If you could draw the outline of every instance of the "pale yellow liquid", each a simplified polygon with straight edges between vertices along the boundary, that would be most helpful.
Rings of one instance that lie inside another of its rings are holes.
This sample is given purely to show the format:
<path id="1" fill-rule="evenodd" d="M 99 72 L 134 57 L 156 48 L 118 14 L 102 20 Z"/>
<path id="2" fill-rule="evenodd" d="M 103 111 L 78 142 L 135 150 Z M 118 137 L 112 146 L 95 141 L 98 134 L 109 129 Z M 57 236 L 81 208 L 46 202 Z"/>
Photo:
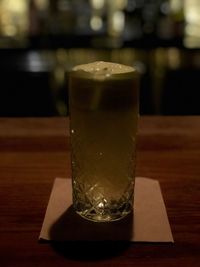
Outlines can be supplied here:
<path id="1" fill-rule="evenodd" d="M 115 78 L 111 77 L 103 79 L 95 79 L 84 77 L 75 74 L 71 79 L 70 86 L 70 114 L 71 136 L 72 158 L 73 198 L 73 203 L 76 210 L 79 214 L 88 219 L 96 221 L 105 221 L 116 220 L 122 218 L 132 210 L 133 193 L 134 187 L 135 152 L 138 111 L 137 82 L 135 75 L 128 77 Z"/>

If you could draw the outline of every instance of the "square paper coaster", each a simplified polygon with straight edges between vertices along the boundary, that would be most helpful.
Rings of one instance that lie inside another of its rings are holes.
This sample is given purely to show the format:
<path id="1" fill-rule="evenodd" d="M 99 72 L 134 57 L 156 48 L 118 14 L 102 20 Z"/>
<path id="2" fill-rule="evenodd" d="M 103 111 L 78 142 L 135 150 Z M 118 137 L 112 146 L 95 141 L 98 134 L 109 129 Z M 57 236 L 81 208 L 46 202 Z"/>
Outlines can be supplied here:
<path id="1" fill-rule="evenodd" d="M 135 183 L 134 213 L 121 220 L 113 222 L 99 223 L 89 221 L 84 219 L 75 213 L 72 207 L 72 198 L 71 179 L 56 178 L 53 187 L 47 208 L 39 239 L 41 240 L 68 241 L 70 240 L 75 241 L 79 240 L 84 241 L 116 240 L 127 240 L 135 242 L 174 242 L 167 215 L 159 184 L 157 180 L 147 178 L 137 177 Z"/>

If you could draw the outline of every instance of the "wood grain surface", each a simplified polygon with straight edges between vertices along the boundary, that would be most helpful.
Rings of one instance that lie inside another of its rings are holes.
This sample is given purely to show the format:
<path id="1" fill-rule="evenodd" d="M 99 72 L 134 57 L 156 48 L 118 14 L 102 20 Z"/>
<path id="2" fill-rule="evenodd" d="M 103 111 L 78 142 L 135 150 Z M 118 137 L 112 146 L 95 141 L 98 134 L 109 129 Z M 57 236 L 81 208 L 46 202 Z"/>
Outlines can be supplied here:
<path id="1" fill-rule="evenodd" d="M 140 117 L 138 140 L 137 176 L 144 176 L 159 179 L 175 242 L 174 244 L 142 243 L 82 243 L 72 242 L 60 244 L 56 243 L 39 243 L 38 238 L 52 186 L 55 177 L 70 177 L 69 120 L 65 118 L 0 118 L 0 266 L 5 267 L 76 266 L 155 266 L 188 266 L 193 267 L 200 266 L 200 116 L 170 117 Z"/>

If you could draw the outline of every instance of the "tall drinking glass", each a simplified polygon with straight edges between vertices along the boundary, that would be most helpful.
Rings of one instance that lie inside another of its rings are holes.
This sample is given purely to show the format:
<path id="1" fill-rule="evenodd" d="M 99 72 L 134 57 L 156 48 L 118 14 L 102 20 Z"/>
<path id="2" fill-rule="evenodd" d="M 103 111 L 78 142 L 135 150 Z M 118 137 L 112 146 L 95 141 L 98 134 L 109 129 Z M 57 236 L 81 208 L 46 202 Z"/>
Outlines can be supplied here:
<path id="1" fill-rule="evenodd" d="M 138 73 L 131 67 L 119 64 L 99 61 L 74 67 L 70 75 L 69 89 L 71 154 L 72 170 L 73 204 L 75 211 L 83 217 L 90 220 L 99 222 L 106 221 L 111 221 L 121 219 L 132 211 L 134 191 L 136 148 L 136 139 L 138 115 Z"/>

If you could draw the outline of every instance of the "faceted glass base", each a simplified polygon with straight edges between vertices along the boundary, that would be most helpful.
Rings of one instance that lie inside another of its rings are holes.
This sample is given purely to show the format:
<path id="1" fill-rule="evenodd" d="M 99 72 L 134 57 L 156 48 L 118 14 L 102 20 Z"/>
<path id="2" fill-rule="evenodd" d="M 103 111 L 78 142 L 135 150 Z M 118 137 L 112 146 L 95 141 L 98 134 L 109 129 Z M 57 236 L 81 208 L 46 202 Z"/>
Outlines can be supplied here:
<path id="1" fill-rule="evenodd" d="M 74 205 L 75 210 L 77 214 L 78 214 L 85 219 L 96 222 L 108 222 L 115 221 L 119 220 L 123 218 L 132 212 L 132 200 L 126 203 L 121 203 L 121 205 L 116 205 L 116 203 L 112 205 L 108 206 L 103 206 L 103 203 L 98 203 L 98 207 L 95 207 L 93 206 L 89 208 L 86 207 L 85 206 L 83 210 L 83 205 L 79 205 Z M 81 206 L 82 206 L 82 210 L 81 207 Z"/>

